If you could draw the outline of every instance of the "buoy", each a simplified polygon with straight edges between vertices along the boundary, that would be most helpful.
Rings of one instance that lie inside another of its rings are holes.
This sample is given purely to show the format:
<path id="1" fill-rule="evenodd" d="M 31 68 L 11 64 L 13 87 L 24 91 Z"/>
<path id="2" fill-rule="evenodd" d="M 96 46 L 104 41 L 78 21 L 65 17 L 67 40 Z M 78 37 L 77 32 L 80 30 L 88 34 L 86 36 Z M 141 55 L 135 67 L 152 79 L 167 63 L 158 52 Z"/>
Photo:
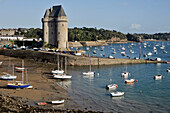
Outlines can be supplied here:
<path id="1" fill-rule="evenodd" d="M 135 81 L 138 82 L 138 80 Z"/>

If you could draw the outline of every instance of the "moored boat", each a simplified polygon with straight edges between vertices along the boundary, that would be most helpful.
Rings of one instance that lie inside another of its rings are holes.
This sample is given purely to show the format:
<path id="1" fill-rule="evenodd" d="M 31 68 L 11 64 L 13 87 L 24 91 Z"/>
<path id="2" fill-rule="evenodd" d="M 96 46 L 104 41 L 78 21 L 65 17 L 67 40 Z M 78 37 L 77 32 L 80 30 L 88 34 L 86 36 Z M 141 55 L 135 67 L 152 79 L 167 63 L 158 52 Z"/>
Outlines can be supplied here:
<path id="1" fill-rule="evenodd" d="M 124 94 L 124 92 L 120 92 L 118 91 L 116 92 L 112 92 L 111 95 L 113 97 L 117 97 L 125 95 Z"/>
<path id="2" fill-rule="evenodd" d="M 71 79 L 73 77 L 66 74 L 52 74 L 54 75 L 53 78 L 60 79 Z"/>
<path id="3" fill-rule="evenodd" d="M 157 80 L 162 79 L 162 75 L 157 75 L 153 77 L 155 78 L 153 79 Z"/>
<path id="4" fill-rule="evenodd" d="M 12 88 L 16 89 L 17 88 L 21 88 L 21 89 L 29 87 L 31 85 L 29 83 L 25 84 L 24 84 L 21 82 L 12 83 L 8 82 L 7 86 L 8 88 Z"/>
<path id="5" fill-rule="evenodd" d="M 106 85 L 106 89 L 114 89 L 118 87 L 118 85 L 116 84 L 108 84 L 110 85 Z"/>
<path id="6" fill-rule="evenodd" d="M 167 69 L 167 72 L 170 72 L 170 69 Z"/>
<path id="7" fill-rule="evenodd" d="M 83 75 L 95 75 L 95 72 L 91 71 L 87 71 L 89 72 L 83 72 Z"/>
<path id="8" fill-rule="evenodd" d="M 129 79 L 124 81 L 126 82 L 124 83 L 134 83 L 135 81 L 135 79 Z"/>
<path id="9" fill-rule="evenodd" d="M 51 73 L 56 74 L 63 74 L 64 72 L 64 70 L 52 70 Z"/>
<path id="10" fill-rule="evenodd" d="M 123 72 L 122 75 L 123 78 L 128 78 L 128 77 L 130 73 L 128 72 Z"/>

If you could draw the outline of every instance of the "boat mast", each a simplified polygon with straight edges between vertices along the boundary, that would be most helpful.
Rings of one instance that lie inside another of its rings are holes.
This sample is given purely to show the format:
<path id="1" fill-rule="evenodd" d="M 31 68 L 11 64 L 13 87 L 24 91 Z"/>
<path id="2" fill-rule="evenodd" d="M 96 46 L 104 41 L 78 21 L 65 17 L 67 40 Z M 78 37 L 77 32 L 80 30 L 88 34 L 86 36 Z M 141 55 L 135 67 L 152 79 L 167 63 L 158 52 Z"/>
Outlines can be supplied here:
<path id="1" fill-rule="evenodd" d="M 14 74 L 14 63 L 13 65 L 13 76 Z M 14 84 L 14 80 L 13 78 L 13 82 Z"/>
<path id="2" fill-rule="evenodd" d="M 91 71 L 91 57 L 89 52 L 90 60 L 90 73 Z"/>
<path id="3" fill-rule="evenodd" d="M 26 83 L 28 83 L 28 76 L 27 72 L 28 72 L 26 68 Z"/>
<path id="4" fill-rule="evenodd" d="M 59 71 L 59 55 L 57 53 L 57 59 L 58 69 Z"/>
<path id="5" fill-rule="evenodd" d="M 22 69 L 23 67 L 22 74 L 22 85 L 24 82 L 24 60 L 22 60 Z"/>
<path id="6" fill-rule="evenodd" d="M 67 57 L 65 57 L 65 73 L 67 73 L 67 69 L 66 71 L 67 67 Z"/>

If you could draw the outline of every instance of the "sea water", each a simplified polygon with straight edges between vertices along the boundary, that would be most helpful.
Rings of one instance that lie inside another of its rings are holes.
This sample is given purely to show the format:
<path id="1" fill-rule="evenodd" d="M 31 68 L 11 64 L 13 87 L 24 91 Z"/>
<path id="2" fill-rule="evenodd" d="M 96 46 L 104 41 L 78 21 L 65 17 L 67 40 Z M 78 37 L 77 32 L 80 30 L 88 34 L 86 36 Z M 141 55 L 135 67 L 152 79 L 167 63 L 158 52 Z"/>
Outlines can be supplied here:
<path id="1" fill-rule="evenodd" d="M 161 64 L 130 64 L 120 65 L 98 66 L 92 66 L 92 70 L 99 74 L 94 75 L 96 76 L 83 76 L 81 72 L 89 71 L 89 66 L 84 66 L 80 67 L 74 66 L 68 67 L 68 73 L 72 75 L 72 79 L 68 81 L 62 81 L 56 83 L 68 89 L 69 94 L 79 106 L 78 110 L 79 109 L 99 111 L 110 112 L 128 112 L 132 113 L 145 112 L 170 112 L 170 74 L 166 71 L 170 66 L 169 64 Z M 136 46 L 129 47 L 127 46 L 131 46 L 131 43 L 123 44 L 114 44 L 106 46 L 102 52 L 99 48 L 94 56 L 102 56 L 99 54 L 105 54 L 105 57 L 111 55 L 117 58 L 128 58 L 125 56 L 121 56 L 119 49 L 121 49 L 120 45 L 125 46 L 127 55 L 131 58 L 135 57 L 139 57 L 140 45 L 141 47 L 141 54 L 147 53 L 151 51 L 156 44 L 161 44 L 157 48 L 158 54 L 154 54 L 148 57 L 153 59 L 157 57 L 161 58 L 163 60 L 170 60 L 170 47 L 169 42 L 164 42 L 165 50 L 169 53 L 165 54 L 162 52 L 164 51 L 159 48 L 163 42 L 147 42 L 147 45 L 151 46 L 144 49 L 142 44 L 136 43 Z M 132 84 L 125 84 L 125 78 L 121 78 L 121 73 L 125 71 L 131 72 L 129 78 L 133 78 L 139 81 Z M 121 91 L 125 92 L 125 95 L 121 97 L 110 97 L 110 93 L 116 91 Z M 117 90 L 105 90 L 105 86 L 113 83 L 118 85 Z M 160 80 L 155 80 L 152 78 L 156 75 L 163 75 L 163 78 Z M 115 47 L 117 52 L 114 56 L 111 52 L 111 47 Z M 133 49 L 135 53 L 133 54 L 128 51 L 131 49 Z M 90 52 L 97 48 L 91 47 Z M 142 55 L 140 57 L 144 59 Z M 81 49 L 85 49 L 84 47 Z M 90 54 L 92 55 L 92 51 Z M 97 47 L 100 48 L 102 47 Z"/>

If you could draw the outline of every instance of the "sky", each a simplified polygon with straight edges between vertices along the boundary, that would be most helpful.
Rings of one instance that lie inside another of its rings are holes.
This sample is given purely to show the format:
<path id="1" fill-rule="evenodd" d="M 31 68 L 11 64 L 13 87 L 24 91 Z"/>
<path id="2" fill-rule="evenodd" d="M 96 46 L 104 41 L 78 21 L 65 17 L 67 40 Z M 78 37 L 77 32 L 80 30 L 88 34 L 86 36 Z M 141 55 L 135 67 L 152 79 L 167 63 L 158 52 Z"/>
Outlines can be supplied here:
<path id="1" fill-rule="evenodd" d="M 43 17 L 46 9 L 51 7 L 55 5 L 62 5 L 67 16 L 69 20 L 68 26 L 69 28 L 80 27 L 96 28 L 98 29 L 102 28 L 110 30 L 115 30 L 124 33 L 150 33 L 148 34 L 170 32 L 170 0 L 0 0 L 0 29 L 3 28 L 42 28 L 42 24 L 41 20 Z"/>

